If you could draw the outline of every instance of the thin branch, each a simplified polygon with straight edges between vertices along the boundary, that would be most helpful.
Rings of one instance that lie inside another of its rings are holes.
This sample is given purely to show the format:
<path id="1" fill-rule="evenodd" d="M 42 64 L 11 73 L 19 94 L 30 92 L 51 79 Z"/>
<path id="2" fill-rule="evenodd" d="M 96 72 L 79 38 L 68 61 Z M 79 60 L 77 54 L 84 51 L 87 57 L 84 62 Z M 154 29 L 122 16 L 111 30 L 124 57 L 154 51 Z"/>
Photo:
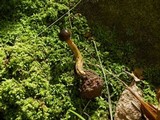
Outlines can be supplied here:
<path id="1" fill-rule="evenodd" d="M 71 14 L 69 10 L 68 15 L 68 16 L 70 28 L 72 31 L 72 25 L 71 18 Z M 70 7 L 70 0 L 69 1 L 69 9 Z"/>
<path id="2" fill-rule="evenodd" d="M 103 67 L 102 62 L 99 55 L 95 41 L 93 41 L 94 46 L 97 54 L 100 65 L 103 75 L 106 85 L 108 97 L 109 107 L 110 119 L 113 120 L 113 117 L 112 112 L 113 114 L 112 109 L 112 105 L 111 98 L 109 90 L 108 82 L 107 81 L 105 72 Z"/>
<path id="3" fill-rule="evenodd" d="M 89 104 L 90 104 L 91 100 L 89 100 L 85 106 L 83 110 L 83 112 L 88 118 L 90 120 L 90 117 L 85 111 Z"/>
<path id="4" fill-rule="evenodd" d="M 78 0 L 80 1 L 78 2 L 70 9 L 64 14 L 52 23 L 45 29 L 40 32 L 37 36 L 37 37 L 43 33 L 45 31 L 56 23 L 60 20 L 65 16 L 71 12 L 69 11 L 71 11 L 75 8 L 80 4 L 82 0 Z"/>
<path id="5" fill-rule="evenodd" d="M 136 82 L 141 81 L 139 78 L 134 75 L 134 73 L 131 73 L 127 71 L 124 72 L 126 73 L 132 77 L 133 77 L 134 81 Z"/>

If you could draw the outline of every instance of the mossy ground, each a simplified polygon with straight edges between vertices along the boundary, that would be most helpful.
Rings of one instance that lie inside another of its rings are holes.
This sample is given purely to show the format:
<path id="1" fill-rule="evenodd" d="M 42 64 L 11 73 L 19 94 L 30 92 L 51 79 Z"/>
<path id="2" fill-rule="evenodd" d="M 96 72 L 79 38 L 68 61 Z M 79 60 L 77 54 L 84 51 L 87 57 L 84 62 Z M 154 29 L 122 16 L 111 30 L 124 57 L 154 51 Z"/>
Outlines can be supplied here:
<path id="1" fill-rule="evenodd" d="M 87 119 L 99 120 L 109 119 L 107 95 L 107 90 L 105 86 L 101 97 L 98 97 L 94 100 L 90 101 L 81 99 L 78 88 L 80 80 L 76 76 L 74 72 L 74 57 L 67 44 L 60 41 L 58 37 L 58 34 L 61 28 L 70 28 L 72 31 L 72 37 L 82 53 L 84 58 L 84 67 L 87 69 L 91 69 L 103 76 L 100 67 L 96 67 L 99 65 L 97 54 L 94 47 L 93 42 L 85 37 L 85 33 L 92 30 L 87 23 L 85 17 L 80 14 L 73 11 L 69 16 L 67 15 L 57 22 L 53 24 L 52 23 L 68 11 L 69 6 L 75 5 L 75 1 L 70 1 L 70 5 L 68 0 L 58 2 L 54 0 L 50 1 L 45 0 L 34 1 L 22 0 L 16 1 L 12 0 L 8 2 L 6 1 L 1 2 L 2 6 L 3 12 L 0 12 L 1 17 L 0 18 L 0 73 L 0 113 L 1 119 L 11 120 L 12 119 L 19 120 L 26 119 L 31 120 L 42 119 L 46 120 L 61 119 L 65 120 L 69 119 L 74 120 L 79 118 L 68 110 L 72 110 Z M 98 27 L 95 35 L 96 39 L 95 40 L 98 47 L 98 51 L 105 69 L 107 70 L 111 70 L 129 84 L 130 80 L 123 72 L 127 67 L 123 65 L 123 62 L 119 63 L 113 60 L 114 58 L 119 59 L 123 59 L 121 51 L 117 52 L 117 45 L 113 44 L 114 34 L 102 31 L 98 33 Z M 120 82 L 113 78 L 111 75 L 107 74 L 107 81 L 109 85 L 113 107 L 113 110 L 122 90 L 124 89 Z M 151 97 L 156 97 L 147 81 L 145 83 L 144 91 L 145 89 L 147 96 L 147 100 L 156 101 Z M 104 47 L 111 43 L 110 49 Z M 115 54 L 116 54 L 120 57 L 116 58 Z"/>

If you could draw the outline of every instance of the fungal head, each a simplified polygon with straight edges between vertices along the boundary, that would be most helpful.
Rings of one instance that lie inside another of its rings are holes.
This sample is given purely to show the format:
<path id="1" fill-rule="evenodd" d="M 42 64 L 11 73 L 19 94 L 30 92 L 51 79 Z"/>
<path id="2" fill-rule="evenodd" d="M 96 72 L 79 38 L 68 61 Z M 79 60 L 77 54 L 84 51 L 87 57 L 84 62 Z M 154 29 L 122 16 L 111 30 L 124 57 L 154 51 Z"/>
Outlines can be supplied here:
<path id="1" fill-rule="evenodd" d="M 59 38 L 61 41 L 65 41 L 70 39 L 71 35 L 71 32 L 70 31 L 66 29 L 62 29 L 59 34 Z"/>

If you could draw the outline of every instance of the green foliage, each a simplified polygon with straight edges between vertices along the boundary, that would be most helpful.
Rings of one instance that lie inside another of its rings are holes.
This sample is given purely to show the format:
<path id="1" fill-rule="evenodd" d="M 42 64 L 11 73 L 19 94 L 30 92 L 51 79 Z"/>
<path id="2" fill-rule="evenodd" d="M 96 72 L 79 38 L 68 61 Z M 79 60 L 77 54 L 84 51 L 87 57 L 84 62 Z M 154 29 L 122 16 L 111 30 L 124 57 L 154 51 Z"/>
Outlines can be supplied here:
<path id="1" fill-rule="evenodd" d="M 74 77 L 74 67 L 73 56 L 66 43 L 62 43 L 58 38 L 58 33 L 61 28 L 70 28 L 70 22 L 72 23 L 73 39 L 80 48 L 86 59 L 91 59 L 89 52 L 94 53 L 94 49 L 90 46 L 89 41 L 85 41 L 84 35 L 89 29 L 86 19 L 81 14 L 72 13 L 68 16 L 66 16 L 51 26 L 50 25 L 61 16 L 67 12 L 69 8 L 69 4 L 68 0 L 64 1 L 58 1 L 54 0 L 50 1 L 44 0 L 37 1 L 27 0 L 20 0 L 16 1 L 12 0 L 10 1 L 2 1 L 3 16 L 1 12 L 0 23 L 1 26 L 0 31 L 0 68 L 0 112 L 2 119 L 11 120 L 13 119 L 18 120 L 27 119 L 29 120 L 44 119 L 48 120 L 53 119 L 75 119 L 79 118 L 68 110 L 72 110 L 85 118 L 87 118 L 83 111 L 88 101 L 80 99 L 78 87 L 79 79 Z M 107 116 L 107 101 L 104 99 L 95 100 L 97 101 L 92 101 L 90 106 L 87 107 L 87 113 L 95 119 L 102 116 Z M 75 1 L 70 1 L 70 4 L 75 4 Z M 94 57 L 92 61 L 97 62 Z"/>
<path id="2" fill-rule="evenodd" d="M 57 36 L 61 28 L 70 28 L 72 31 L 72 37 L 74 41 L 78 46 L 84 57 L 85 65 L 84 63 L 85 68 L 89 68 L 94 70 L 101 75 L 101 68 L 97 67 L 98 63 L 98 59 L 92 43 L 93 42 L 85 38 L 85 33 L 90 31 L 87 21 L 80 13 L 72 12 L 53 24 L 51 24 L 63 15 L 72 7 L 77 3 L 73 0 L 13 0 L 7 1 L 5 0 L 0 2 L 2 6 L 0 9 L 0 64 L 0 115 L 1 119 L 12 120 L 24 120 L 22 119 L 31 120 L 48 120 L 59 119 L 66 120 L 70 119 L 73 120 L 82 118 L 96 120 L 98 119 L 103 120 L 109 118 L 108 109 L 107 94 L 105 86 L 101 97 L 99 97 L 89 102 L 80 98 L 78 89 L 79 85 L 79 78 L 75 77 L 74 70 L 74 62 L 72 53 L 66 43 L 61 42 Z M 96 28 L 96 41 L 101 59 L 105 69 L 112 71 L 127 82 L 128 77 L 122 72 L 125 70 L 125 66 L 118 64 L 116 60 L 123 59 L 125 53 L 117 52 L 119 48 L 118 44 L 114 44 L 114 34 L 109 31 L 105 32 L 100 28 Z M 109 74 L 107 74 L 107 80 L 110 84 L 109 85 L 111 93 L 111 98 L 115 108 L 115 103 L 118 99 L 123 88 L 123 86 Z M 112 45 L 108 48 L 104 47 L 104 39 L 108 39 L 106 43 Z M 132 51 L 131 46 L 123 48 L 124 52 L 127 48 Z M 153 95 L 153 92 L 149 93 Z"/>
<path id="3" fill-rule="evenodd" d="M 145 101 L 147 101 L 152 104 L 155 105 L 159 104 L 158 103 L 157 98 L 156 100 L 156 96 L 155 92 L 156 94 L 155 87 L 147 81 L 142 81 L 142 82 L 139 86 L 143 91 L 143 93 Z"/>

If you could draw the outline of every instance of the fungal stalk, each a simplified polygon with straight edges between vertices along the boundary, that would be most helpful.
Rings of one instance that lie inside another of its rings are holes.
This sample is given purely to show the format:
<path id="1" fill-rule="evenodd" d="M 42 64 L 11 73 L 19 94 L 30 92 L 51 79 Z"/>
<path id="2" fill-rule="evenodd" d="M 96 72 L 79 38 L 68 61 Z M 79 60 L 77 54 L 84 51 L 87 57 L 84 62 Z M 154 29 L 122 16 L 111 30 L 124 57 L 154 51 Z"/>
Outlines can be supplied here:
<path id="1" fill-rule="evenodd" d="M 64 29 L 60 31 L 59 36 L 59 37 L 61 41 L 65 41 L 69 46 L 74 54 L 76 61 L 75 65 L 76 73 L 81 77 L 82 81 L 81 87 L 80 88 L 81 96 L 84 98 L 91 99 L 101 95 L 101 93 L 103 85 L 103 80 L 94 72 L 90 70 L 84 70 L 83 67 L 83 58 L 79 50 L 72 40 L 71 39 L 71 32 L 68 30 Z"/>
<path id="2" fill-rule="evenodd" d="M 68 30 L 63 29 L 63 31 L 62 29 L 59 35 L 60 40 L 65 41 L 69 46 L 74 54 L 76 61 L 75 69 L 76 69 L 77 74 L 81 76 L 85 75 L 85 73 L 83 69 L 83 58 L 78 48 L 71 39 L 71 32 Z"/>

